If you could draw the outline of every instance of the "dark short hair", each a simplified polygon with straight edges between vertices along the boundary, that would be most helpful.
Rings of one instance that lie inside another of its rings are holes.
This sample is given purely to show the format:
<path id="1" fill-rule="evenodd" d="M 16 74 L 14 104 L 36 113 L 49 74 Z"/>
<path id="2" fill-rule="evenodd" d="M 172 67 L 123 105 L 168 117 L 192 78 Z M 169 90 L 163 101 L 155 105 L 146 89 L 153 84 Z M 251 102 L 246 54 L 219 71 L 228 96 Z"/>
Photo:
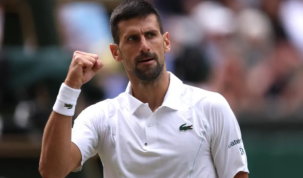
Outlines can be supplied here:
<path id="1" fill-rule="evenodd" d="M 118 23 L 121 21 L 128 20 L 134 18 L 144 18 L 148 16 L 149 15 L 153 14 L 156 16 L 159 26 L 161 34 L 163 34 L 163 28 L 160 16 L 158 12 L 153 5 L 148 2 L 144 0 L 124 0 L 121 4 L 116 7 L 113 11 L 110 18 L 110 24 L 112 36 L 116 44 L 119 44 L 120 40 L 119 38 L 119 34 Z"/>

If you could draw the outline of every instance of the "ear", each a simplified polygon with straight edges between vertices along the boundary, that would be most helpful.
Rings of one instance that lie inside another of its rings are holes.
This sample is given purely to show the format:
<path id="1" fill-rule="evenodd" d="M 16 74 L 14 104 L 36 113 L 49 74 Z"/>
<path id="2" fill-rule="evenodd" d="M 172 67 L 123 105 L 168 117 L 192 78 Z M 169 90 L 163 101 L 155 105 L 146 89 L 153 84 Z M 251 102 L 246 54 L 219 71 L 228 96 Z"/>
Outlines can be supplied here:
<path id="1" fill-rule="evenodd" d="M 171 48 L 170 43 L 169 34 L 167 31 L 166 34 L 165 32 L 163 36 L 164 42 L 164 50 L 166 53 L 170 51 Z"/>
<path id="2" fill-rule="evenodd" d="M 117 62 L 121 62 L 122 60 L 121 51 L 120 53 L 119 46 L 116 44 L 110 44 L 110 49 L 113 57 Z"/>

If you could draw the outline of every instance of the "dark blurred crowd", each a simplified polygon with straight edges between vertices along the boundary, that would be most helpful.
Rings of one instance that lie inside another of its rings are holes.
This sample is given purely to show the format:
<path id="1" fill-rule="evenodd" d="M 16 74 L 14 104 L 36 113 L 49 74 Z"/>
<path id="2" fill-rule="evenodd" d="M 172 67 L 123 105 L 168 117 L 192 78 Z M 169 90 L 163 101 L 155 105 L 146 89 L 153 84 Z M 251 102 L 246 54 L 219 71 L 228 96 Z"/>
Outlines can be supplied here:
<path id="1" fill-rule="evenodd" d="M 289 117 L 298 114 L 302 114 L 303 94 L 303 70 L 302 66 L 303 58 L 303 0 L 222 0 L 212 1 L 190 0 L 153 0 L 154 4 L 158 7 L 164 19 L 164 25 L 171 35 L 172 45 L 172 53 L 169 58 L 173 61 L 173 71 L 186 82 L 202 88 L 221 93 L 227 100 L 236 114 L 247 113 L 259 113 L 274 119 Z"/>
<path id="2" fill-rule="evenodd" d="M 174 72 L 186 82 L 209 90 L 221 93 L 227 100 L 236 114 L 245 113 L 261 113 L 276 119 L 300 113 L 303 105 L 303 70 L 302 66 L 303 58 L 303 0 L 223 0 L 219 1 L 183 0 L 172 1 L 168 0 L 154 0 L 164 18 L 164 25 L 171 35 L 172 45 L 172 52 L 171 56 L 174 66 Z"/>
<path id="3" fill-rule="evenodd" d="M 236 115 L 256 115 L 255 119 L 259 119 L 258 114 L 270 119 L 287 119 L 303 117 L 303 64 L 303 0 L 214 0 L 210 1 L 202 0 L 150 0 L 157 8 L 161 15 L 165 31 L 170 33 L 172 51 L 166 55 L 167 68 L 188 84 L 204 89 L 221 93 L 228 101 Z M 42 70 L 35 73 L 36 78 L 46 72 L 50 77 L 63 70 L 63 74 L 55 78 L 48 77 L 37 79 L 35 83 L 16 91 L 12 91 L 9 87 L 4 88 L 7 83 L 15 83 L 8 81 L 9 69 L 6 65 L 11 65 L 10 59 L 0 60 L 0 134 L 3 126 L 3 117 L 9 117 L 18 127 L 29 128 L 33 125 L 30 121 L 37 121 L 39 129 L 43 128 L 51 109 L 61 82 L 64 80 L 72 54 L 73 50 L 81 50 L 98 54 L 105 65 L 99 74 L 90 82 L 84 86 L 78 104 L 77 114 L 87 106 L 106 98 L 112 98 L 124 91 L 128 81 L 122 65 L 113 60 L 108 46 L 112 41 L 109 26 L 109 17 L 112 9 L 101 1 L 64 1 L 59 0 L 54 11 L 55 20 L 60 41 L 59 48 L 64 57 L 58 61 L 59 51 L 37 52 L 26 42 L 27 47 L 25 51 L 35 57 L 46 55 L 48 60 L 37 67 L 52 67 L 52 71 Z M 5 102 L 16 101 L 9 105 L 13 108 L 7 111 Z M 0 34 L 3 38 L 7 34 Z M 29 71 L 25 71 L 21 75 Z"/>

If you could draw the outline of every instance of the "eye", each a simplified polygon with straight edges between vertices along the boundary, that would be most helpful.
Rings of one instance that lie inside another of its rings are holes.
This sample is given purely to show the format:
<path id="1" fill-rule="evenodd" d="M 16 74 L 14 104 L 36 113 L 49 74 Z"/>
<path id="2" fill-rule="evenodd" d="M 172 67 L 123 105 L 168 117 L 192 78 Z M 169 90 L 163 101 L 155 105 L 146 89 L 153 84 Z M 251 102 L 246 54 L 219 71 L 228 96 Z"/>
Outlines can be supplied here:
<path id="1" fill-rule="evenodd" d="M 152 32 L 148 32 L 147 34 L 146 32 L 146 36 L 150 38 L 156 36 L 156 34 Z"/>
<path id="2" fill-rule="evenodd" d="M 138 36 L 134 35 L 131 36 L 126 39 L 129 41 L 137 41 L 138 40 Z"/>

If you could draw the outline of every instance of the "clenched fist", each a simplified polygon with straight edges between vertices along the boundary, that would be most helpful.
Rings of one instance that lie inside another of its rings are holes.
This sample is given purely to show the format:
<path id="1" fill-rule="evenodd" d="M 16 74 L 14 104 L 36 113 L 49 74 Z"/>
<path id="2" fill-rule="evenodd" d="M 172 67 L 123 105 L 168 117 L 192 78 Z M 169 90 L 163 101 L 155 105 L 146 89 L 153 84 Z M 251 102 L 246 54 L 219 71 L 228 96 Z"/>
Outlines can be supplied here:
<path id="1" fill-rule="evenodd" d="M 100 69 L 103 67 L 103 63 L 99 60 L 98 61 L 98 56 L 95 54 L 87 53 L 79 51 L 75 51 L 69 69 L 67 77 L 64 83 L 70 87 L 76 89 L 80 89 L 82 85 L 92 79 L 93 77 L 98 71 Z"/>

